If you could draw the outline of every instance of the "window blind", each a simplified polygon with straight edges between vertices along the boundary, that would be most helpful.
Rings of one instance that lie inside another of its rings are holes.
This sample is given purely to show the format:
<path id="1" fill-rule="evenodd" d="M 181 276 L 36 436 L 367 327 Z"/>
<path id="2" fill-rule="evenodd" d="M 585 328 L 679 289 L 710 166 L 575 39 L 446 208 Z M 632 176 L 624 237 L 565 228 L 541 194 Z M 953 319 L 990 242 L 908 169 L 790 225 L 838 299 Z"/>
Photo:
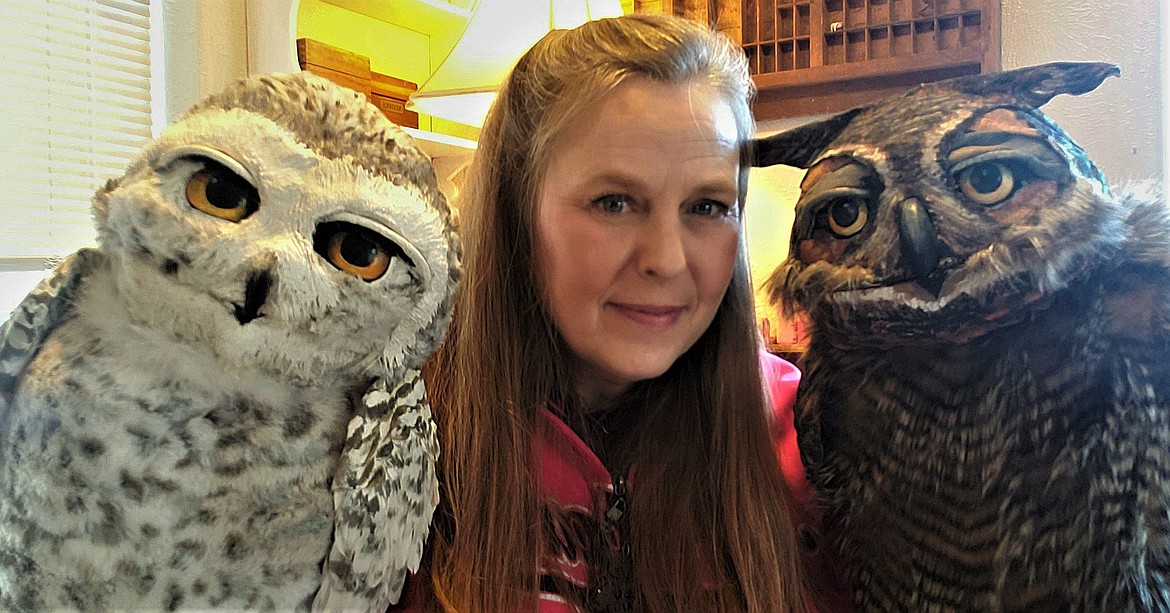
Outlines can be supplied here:
<path id="1" fill-rule="evenodd" d="M 128 162 L 151 136 L 150 59 L 150 0 L 3 0 L 0 4 L 0 144 L 0 180 L 5 187 L 0 193 L 0 269 L 20 269 L 19 262 L 44 262 L 96 242 L 90 210 L 90 197 L 108 179 L 122 174 Z"/>

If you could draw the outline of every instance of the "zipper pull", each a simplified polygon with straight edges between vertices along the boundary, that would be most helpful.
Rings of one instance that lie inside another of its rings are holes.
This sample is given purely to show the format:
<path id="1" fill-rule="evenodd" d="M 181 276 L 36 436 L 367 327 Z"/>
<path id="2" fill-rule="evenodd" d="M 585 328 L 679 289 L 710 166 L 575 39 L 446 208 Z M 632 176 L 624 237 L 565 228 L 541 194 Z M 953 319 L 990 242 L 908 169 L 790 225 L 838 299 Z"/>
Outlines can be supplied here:
<path id="1" fill-rule="evenodd" d="M 613 499 L 606 513 L 606 517 L 615 528 L 619 520 L 621 520 L 627 509 L 625 481 L 624 477 L 617 477 L 613 483 Z"/>

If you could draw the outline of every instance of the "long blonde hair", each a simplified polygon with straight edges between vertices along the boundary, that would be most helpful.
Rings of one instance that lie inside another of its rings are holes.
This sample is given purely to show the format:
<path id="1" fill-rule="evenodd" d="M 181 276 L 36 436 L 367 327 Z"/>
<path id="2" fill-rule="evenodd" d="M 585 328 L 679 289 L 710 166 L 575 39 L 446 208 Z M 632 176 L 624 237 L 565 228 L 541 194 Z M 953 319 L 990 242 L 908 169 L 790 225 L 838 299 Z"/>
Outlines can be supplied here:
<path id="1" fill-rule="evenodd" d="M 740 137 L 745 143 L 754 130 L 749 105 L 754 89 L 741 51 L 724 37 L 692 22 L 664 16 L 632 15 L 590 22 L 574 30 L 551 32 L 522 57 L 503 87 L 486 122 L 460 204 L 464 242 L 464 276 L 447 339 L 428 369 L 428 386 L 441 428 L 443 497 L 430 547 L 429 563 L 437 604 L 450 611 L 493 612 L 535 609 L 538 590 L 538 558 L 542 551 L 541 514 L 532 437 L 539 429 L 539 410 L 548 403 L 575 406 L 568 353 L 544 305 L 535 271 L 534 222 L 536 195 L 556 138 L 573 116 L 628 78 L 639 76 L 670 83 L 705 78 L 735 109 Z M 742 239 L 730 286 L 710 328 L 663 376 L 634 385 L 625 399 L 638 405 L 632 434 L 637 476 L 629 517 L 639 605 L 650 611 L 804 611 L 802 582 L 787 494 L 775 452 L 776 429 L 763 392 L 748 266 Z M 740 205 L 745 197 L 747 164 L 741 162 Z M 699 568 L 703 559 L 713 561 L 715 568 Z"/>

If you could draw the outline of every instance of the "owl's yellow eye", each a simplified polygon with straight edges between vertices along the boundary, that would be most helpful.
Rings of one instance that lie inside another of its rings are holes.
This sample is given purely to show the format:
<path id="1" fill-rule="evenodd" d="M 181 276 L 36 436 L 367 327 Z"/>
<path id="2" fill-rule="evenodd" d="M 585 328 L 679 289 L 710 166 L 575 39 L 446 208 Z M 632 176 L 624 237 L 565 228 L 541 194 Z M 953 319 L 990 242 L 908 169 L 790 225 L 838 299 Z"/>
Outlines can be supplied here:
<path id="1" fill-rule="evenodd" d="M 238 222 L 252 214 L 259 206 L 259 197 L 257 191 L 250 183 L 221 164 L 211 160 L 201 160 L 204 167 L 192 175 L 188 180 L 185 189 L 186 198 L 192 207 L 202 212 L 227 221 Z"/>
<path id="2" fill-rule="evenodd" d="M 829 229 L 839 237 L 845 238 L 855 235 L 864 228 L 868 219 L 868 210 L 865 203 L 855 199 L 839 199 L 830 204 L 827 208 L 827 221 Z"/>
<path id="3" fill-rule="evenodd" d="M 958 180 L 960 189 L 964 195 L 979 204 L 986 206 L 994 206 L 1004 201 L 1014 193 L 1016 186 L 1015 176 L 1011 168 L 1001 162 L 982 162 L 965 169 L 959 174 Z"/>
<path id="4" fill-rule="evenodd" d="M 359 225 L 342 222 L 333 222 L 321 225 L 314 236 L 315 250 L 336 268 L 370 282 L 380 279 L 389 269 L 393 258 L 397 257 L 410 264 L 404 252 L 395 244 L 374 231 Z"/>

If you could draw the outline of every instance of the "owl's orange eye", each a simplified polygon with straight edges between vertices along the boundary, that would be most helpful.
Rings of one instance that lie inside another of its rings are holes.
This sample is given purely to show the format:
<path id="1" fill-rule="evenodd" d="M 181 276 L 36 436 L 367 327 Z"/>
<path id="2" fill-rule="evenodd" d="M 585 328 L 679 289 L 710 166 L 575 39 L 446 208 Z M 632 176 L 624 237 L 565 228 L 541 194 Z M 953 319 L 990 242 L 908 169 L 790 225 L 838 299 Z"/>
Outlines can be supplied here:
<path id="1" fill-rule="evenodd" d="M 197 210 L 227 221 L 238 222 L 247 217 L 257 210 L 259 203 L 259 197 L 256 188 L 223 165 L 208 159 L 200 160 L 204 167 L 189 178 L 185 188 L 185 195 L 190 205 Z"/>
<path id="2" fill-rule="evenodd" d="M 864 228 L 868 219 L 868 209 L 865 203 L 855 199 L 840 199 L 831 203 L 827 208 L 827 223 L 830 231 L 842 238 L 847 238 L 856 234 Z"/>
<path id="3" fill-rule="evenodd" d="M 370 282 L 380 279 L 389 269 L 393 258 L 397 257 L 410 264 L 404 253 L 396 244 L 374 231 L 359 225 L 342 222 L 332 222 L 320 226 L 314 236 L 315 250 L 336 268 Z"/>
<path id="4" fill-rule="evenodd" d="M 353 274 L 365 280 L 370 281 L 380 278 L 389 267 L 390 258 L 376 243 L 363 236 L 343 232 L 333 235 L 330 240 L 328 250 L 328 260 L 340 270 Z"/>
<path id="5" fill-rule="evenodd" d="M 983 162 L 971 166 L 960 173 L 958 179 L 959 187 L 963 194 L 975 202 L 984 206 L 993 206 L 1001 203 L 1014 193 L 1017 186 L 1014 172 L 1009 166 L 1000 162 Z"/>

